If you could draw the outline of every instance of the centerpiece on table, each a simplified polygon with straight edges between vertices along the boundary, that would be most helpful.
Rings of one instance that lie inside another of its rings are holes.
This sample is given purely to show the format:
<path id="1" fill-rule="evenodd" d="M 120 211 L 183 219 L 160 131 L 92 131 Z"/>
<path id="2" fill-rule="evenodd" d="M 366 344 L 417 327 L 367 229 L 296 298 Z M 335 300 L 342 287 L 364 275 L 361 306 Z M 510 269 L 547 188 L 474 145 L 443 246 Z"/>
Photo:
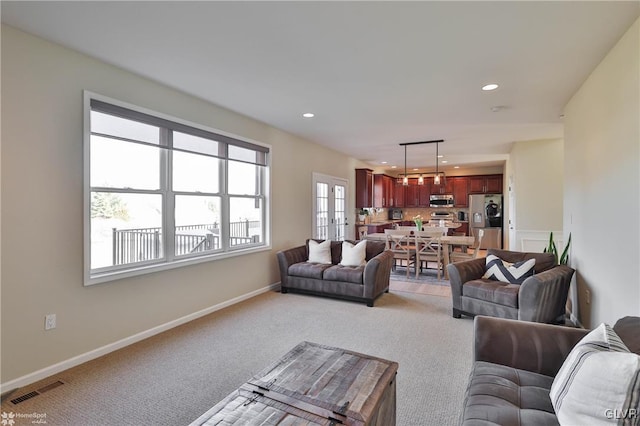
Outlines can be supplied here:
<path id="1" fill-rule="evenodd" d="M 416 226 L 417 231 L 422 231 L 423 229 L 423 219 L 421 215 L 418 215 L 413 217 L 413 220 Z"/>

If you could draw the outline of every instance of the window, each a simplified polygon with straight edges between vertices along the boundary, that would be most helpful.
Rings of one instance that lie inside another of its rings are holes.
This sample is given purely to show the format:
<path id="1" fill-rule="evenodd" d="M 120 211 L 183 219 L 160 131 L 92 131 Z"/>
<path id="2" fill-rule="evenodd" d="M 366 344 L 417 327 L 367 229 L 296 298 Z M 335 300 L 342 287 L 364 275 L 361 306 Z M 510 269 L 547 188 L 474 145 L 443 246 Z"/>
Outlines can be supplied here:
<path id="1" fill-rule="evenodd" d="M 268 147 L 191 124 L 87 93 L 86 97 L 85 176 L 85 283 L 90 284 L 268 248 Z"/>

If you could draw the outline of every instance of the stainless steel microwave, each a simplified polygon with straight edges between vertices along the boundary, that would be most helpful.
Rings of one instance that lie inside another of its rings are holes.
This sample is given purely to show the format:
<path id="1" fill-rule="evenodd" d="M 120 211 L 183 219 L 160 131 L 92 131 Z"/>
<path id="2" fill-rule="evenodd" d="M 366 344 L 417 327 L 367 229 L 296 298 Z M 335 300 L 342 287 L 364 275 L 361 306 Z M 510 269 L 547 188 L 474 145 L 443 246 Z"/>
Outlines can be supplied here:
<path id="1" fill-rule="evenodd" d="M 453 195 L 449 194 L 437 194 L 435 195 L 430 195 L 430 200 L 429 207 L 454 207 L 454 200 Z"/>

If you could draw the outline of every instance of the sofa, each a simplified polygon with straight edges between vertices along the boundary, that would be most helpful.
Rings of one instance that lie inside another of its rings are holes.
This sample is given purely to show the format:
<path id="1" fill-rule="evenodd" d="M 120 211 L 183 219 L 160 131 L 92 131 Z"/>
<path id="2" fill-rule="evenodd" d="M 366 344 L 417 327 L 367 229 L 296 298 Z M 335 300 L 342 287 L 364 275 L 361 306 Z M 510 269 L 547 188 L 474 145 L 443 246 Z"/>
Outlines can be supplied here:
<path id="1" fill-rule="evenodd" d="M 465 426 L 512 425 L 559 425 L 550 394 L 553 381 L 574 346 L 588 334 L 589 330 L 563 326 L 478 316 L 474 320 L 474 341 L 472 370 L 466 391 L 460 424 Z M 624 317 L 617 321 L 613 328 L 630 352 L 640 355 L 640 317 Z M 601 410 L 604 416 L 628 417 L 628 422 L 616 424 L 638 424 L 640 413 L 633 410 L 614 410 L 614 406 L 605 404 L 611 411 Z M 594 424 L 593 420 L 584 422 L 570 416 L 569 424 Z M 638 404 L 637 398 L 631 405 Z M 599 387 L 595 384 L 590 389 Z"/>
<path id="2" fill-rule="evenodd" d="M 452 294 L 452 317 L 482 315 L 536 322 L 551 323 L 563 323 L 569 289 L 574 270 L 566 265 L 557 265 L 554 255 L 550 253 L 541 253 L 519 252 L 495 249 L 488 249 L 487 256 L 493 255 L 507 262 L 514 263 L 525 262 L 531 259 L 535 259 L 533 275 L 528 277 L 520 284 L 516 284 L 483 278 L 486 271 L 486 259 L 482 258 L 447 264 Z"/>
<path id="3" fill-rule="evenodd" d="M 358 266 L 340 266 L 342 255 L 342 241 L 331 241 L 330 247 L 331 255 L 331 264 L 309 262 L 309 240 L 303 245 L 278 252 L 277 257 L 281 279 L 281 293 L 292 292 L 331 297 L 366 303 L 371 308 L 374 304 L 374 300 L 384 292 L 388 292 L 390 274 L 393 261 L 393 252 L 386 250 L 386 242 L 366 240 L 366 264 Z M 357 244 L 353 240 L 348 243 Z M 323 240 L 312 240 L 318 242 Z"/>

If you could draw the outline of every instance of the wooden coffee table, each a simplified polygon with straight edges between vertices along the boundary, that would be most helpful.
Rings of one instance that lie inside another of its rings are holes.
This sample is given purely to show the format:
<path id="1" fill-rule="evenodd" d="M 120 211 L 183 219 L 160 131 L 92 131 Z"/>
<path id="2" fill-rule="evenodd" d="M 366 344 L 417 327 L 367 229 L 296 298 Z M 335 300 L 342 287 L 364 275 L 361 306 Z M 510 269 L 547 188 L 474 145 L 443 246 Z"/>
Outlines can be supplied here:
<path id="1" fill-rule="evenodd" d="M 230 425 L 261 425 L 269 418 L 268 424 L 357 425 L 395 426 L 396 420 L 396 385 L 395 381 L 398 363 L 347 350 L 303 341 L 273 364 L 260 372 L 193 422 L 192 426 L 225 424 Z"/>

